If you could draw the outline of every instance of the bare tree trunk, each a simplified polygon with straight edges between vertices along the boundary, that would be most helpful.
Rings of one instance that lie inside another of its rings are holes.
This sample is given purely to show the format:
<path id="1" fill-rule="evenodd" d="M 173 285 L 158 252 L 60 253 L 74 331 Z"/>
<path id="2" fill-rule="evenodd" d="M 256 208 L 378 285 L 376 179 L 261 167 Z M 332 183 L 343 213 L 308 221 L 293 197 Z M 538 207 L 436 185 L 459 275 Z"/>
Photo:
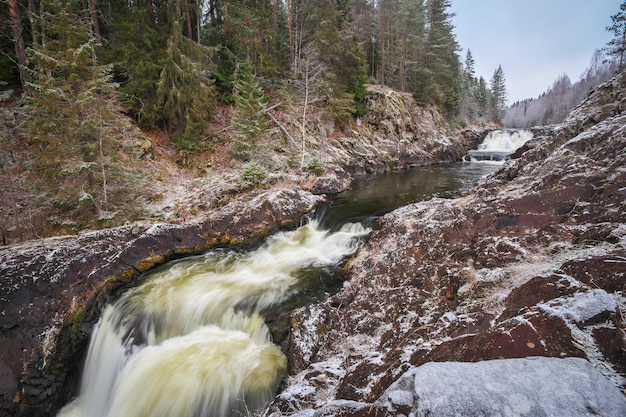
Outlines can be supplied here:
<path id="1" fill-rule="evenodd" d="M 99 43 L 101 42 L 101 35 L 99 26 L 98 15 L 97 4 L 97 0 L 89 0 L 91 18 L 92 22 L 93 32 L 96 42 Z"/>
<path id="2" fill-rule="evenodd" d="M 196 13 L 197 13 L 196 26 L 196 30 L 197 42 L 201 44 L 200 35 L 201 31 L 202 11 L 202 6 L 201 1 L 199 1 L 195 4 L 197 4 L 197 8 Z"/>
<path id="3" fill-rule="evenodd" d="M 149 22 L 150 24 L 154 23 L 154 7 L 153 0 L 147 0 L 146 5 L 146 9 L 148 17 Z"/>
<path id="4" fill-rule="evenodd" d="M 28 88 L 26 83 L 29 79 L 25 70 L 26 66 L 26 56 L 24 38 L 23 38 L 21 21 L 19 11 L 18 5 L 16 0 L 8 0 L 9 11 L 11 22 L 12 35 L 17 59 L 20 82 L 22 88 L 24 92 L 28 92 Z"/>
<path id="5" fill-rule="evenodd" d="M 276 34 L 277 34 L 278 30 L 278 0 L 274 0 L 273 3 L 273 29 Z"/>
<path id="6" fill-rule="evenodd" d="M 108 205 L 107 184 L 107 178 L 105 168 L 104 156 L 103 145 L 103 136 L 102 132 L 103 126 L 102 117 L 102 113 L 100 112 L 99 147 L 99 151 L 101 170 L 103 185 L 102 183 L 103 193 L 103 202 L 104 210 L 106 210 Z"/>
<path id="7" fill-rule="evenodd" d="M 385 86 L 385 65 L 386 61 L 385 54 L 385 33 L 386 29 L 385 22 L 384 8 L 381 4 L 380 13 L 379 37 L 380 45 L 380 63 L 381 67 L 380 74 L 380 82 L 381 86 Z"/>
<path id="8" fill-rule="evenodd" d="M 287 9 L 288 37 L 290 56 L 290 69 L 293 65 L 294 59 L 293 40 L 292 29 L 291 4 L 291 0 L 287 0 Z"/>
<path id="9" fill-rule="evenodd" d="M 192 26 L 190 9 L 189 4 L 186 0 L 185 3 L 185 8 L 186 24 L 187 36 L 188 38 L 193 40 L 193 33 Z"/>
<path id="10" fill-rule="evenodd" d="M 307 53 L 305 64 L 305 98 L 304 103 L 302 120 L 301 129 L 302 141 L 301 158 L 301 162 L 300 169 L 303 169 L 305 161 L 306 139 L 306 116 L 308 103 L 309 87 L 309 57 Z"/>
<path id="11" fill-rule="evenodd" d="M 33 44 L 38 45 L 40 42 L 40 32 L 34 17 L 38 15 L 37 8 L 34 0 L 28 0 L 28 8 L 29 12 L 28 14 L 31 30 L 33 40 Z"/>

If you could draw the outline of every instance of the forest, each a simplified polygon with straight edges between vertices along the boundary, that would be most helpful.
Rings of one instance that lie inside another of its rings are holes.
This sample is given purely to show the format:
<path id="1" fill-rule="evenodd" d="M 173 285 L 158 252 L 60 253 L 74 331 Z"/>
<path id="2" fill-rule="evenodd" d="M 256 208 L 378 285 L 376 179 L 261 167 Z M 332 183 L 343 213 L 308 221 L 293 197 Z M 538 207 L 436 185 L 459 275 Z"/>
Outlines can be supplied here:
<path id="1" fill-rule="evenodd" d="M 138 148 L 149 147 L 151 140 L 131 132 L 138 127 L 144 132 L 155 132 L 180 153 L 183 166 L 187 156 L 210 151 L 218 146 L 228 149 L 228 154 L 211 156 L 246 163 L 260 161 L 259 154 L 282 151 L 259 147 L 270 126 L 268 109 L 297 102 L 302 106 L 299 137 L 289 141 L 306 140 L 306 116 L 314 110 L 340 129 L 358 121 L 367 111 L 364 100 L 368 83 L 411 94 L 418 104 L 436 107 L 452 126 L 501 124 L 507 100 L 505 73 L 500 65 L 489 80 L 476 76 L 470 49 L 462 59 L 451 21 L 451 0 L 3 0 L 0 8 L 0 147 L 0 194 L 4 196 L 0 212 L 0 236 L 4 237 L 17 224 L 30 224 L 29 236 L 46 236 L 51 226 L 59 232 L 77 231 L 89 227 L 106 227 L 142 217 L 140 202 L 149 194 L 151 178 L 121 152 L 119 138 L 133 136 Z M 292 163 L 296 170 L 324 171 L 316 159 L 307 162 Z M 616 50 L 623 52 L 623 23 L 616 22 Z M 250 167 L 250 177 L 265 175 L 254 165 Z M 549 122 L 544 113 L 531 122 Z"/>
<path id="2" fill-rule="evenodd" d="M 588 67 L 577 82 L 573 82 L 567 74 L 562 75 L 543 93 L 539 97 L 531 98 L 516 102 L 506 108 L 502 113 L 501 122 L 505 127 L 516 128 L 527 128 L 535 126 L 545 126 L 560 123 L 567 117 L 571 110 L 585 98 L 593 87 L 597 86 L 610 79 L 618 71 L 619 63 L 608 60 L 602 50 L 596 50 Z"/>
<path id="3" fill-rule="evenodd" d="M 262 166 L 249 167 L 252 180 L 273 169 L 260 154 L 280 151 L 259 146 L 272 124 L 266 110 L 278 105 L 288 108 L 295 102 L 302 106 L 300 138 L 289 138 L 292 143 L 305 140 L 307 112 L 321 114 L 340 130 L 367 112 L 364 100 L 367 84 L 376 84 L 411 94 L 419 104 L 434 106 L 451 122 L 460 125 L 497 121 L 505 103 L 504 74 L 499 67 L 490 83 L 474 75 L 474 61 L 469 51 L 462 65 L 451 21 L 450 0 L 76 0 L 4 0 L 0 13 L 0 144 L 7 151 L 0 154 L 1 230 L 2 239 L 18 226 L 30 225 L 26 236 L 73 232 L 89 227 L 107 227 L 142 217 L 141 201 L 150 197 L 150 176 L 119 150 L 121 137 L 134 136 L 140 147 L 149 147 L 151 139 L 131 132 L 138 127 L 144 132 L 155 132 L 181 153 L 182 166 L 190 155 L 210 152 L 217 147 L 227 148 L 227 155 L 215 154 L 211 158 L 231 159 L 241 164 L 260 161 Z M 292 163 L 297 170 L 323 171 L 318 160 L 304 161 L 304 152 L 300 163 Z"/>
<path id="4" fill-rule="evenodd" d="M 74 101 L 73 95 L 86 94 L 92 98 L 106 96 L 105 90 L 117 94 L 125 112 L 132 115 L 142 128 L 165 127 L 172 136 L 191 141 L 206 137 L 208 124 L 217 103 L 243 105 L 237 94 L 253 106 L 263 99 L 259 94 L 272 89 L 272 83 L 287 83 L 301 90 L 308 88 L 336 119 L 354 117 L 365 111 L 361 103 L 366 83 L 371 82 L 412 93 L 419 103 L 437 105 L 451 121 L 461 117 L 466 122 L 494 120 L 494 109 L 505 104 L 497 99 L 503 96 L 504 78 L 490 85 L 474 76 L 471 52 L 461 66 L 449 10 L 450 0 L 415 1 L 411 0 L 286 0 L 156 0 L 144 1 L 8 0 L 2 21 L 11 23 L 2 27 L 2 82 L 13 88 L 18 87 L 49 113 L 46 119 L 64 116 L 51 104 Z M 241 83 L 261 84 L 255 93 Z"/>

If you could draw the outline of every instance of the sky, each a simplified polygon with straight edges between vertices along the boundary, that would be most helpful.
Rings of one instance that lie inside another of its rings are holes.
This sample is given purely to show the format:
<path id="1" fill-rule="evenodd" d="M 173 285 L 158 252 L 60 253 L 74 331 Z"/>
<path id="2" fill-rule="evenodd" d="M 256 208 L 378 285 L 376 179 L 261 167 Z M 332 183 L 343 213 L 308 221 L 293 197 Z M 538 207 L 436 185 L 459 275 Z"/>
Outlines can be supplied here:
<path id="1" fill-rule="evenodd" d="M 611 24 L 611 16 L 619 12 L 619 7 L 623 0 L 451 0 L 450 12 L 457 14 L 451 19 L 460 49 L 461 62 L 465 61 L 467 50 L 471 50 L 475 65 L 476 77 L 482 76 L 488 83 L 498 66 L 502 66 L 506 82 L 508 104 L 528 98 L 536 98 L 550 87 L 557 78 L 564 74 L 568 75 L 572 82 L 576 82 L 588 67 L 595 50 L 603 48 L 614 36 L 605 29 Z"/>

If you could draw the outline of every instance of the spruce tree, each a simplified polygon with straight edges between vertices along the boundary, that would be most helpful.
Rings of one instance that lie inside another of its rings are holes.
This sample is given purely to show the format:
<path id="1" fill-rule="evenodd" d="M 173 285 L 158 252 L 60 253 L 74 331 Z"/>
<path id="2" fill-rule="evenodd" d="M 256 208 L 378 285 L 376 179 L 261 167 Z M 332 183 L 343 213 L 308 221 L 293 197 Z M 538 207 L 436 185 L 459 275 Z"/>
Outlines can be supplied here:
<path id="1" fill-rule="evenodd" d="M 472 55 L 471 50 L 468 49 L 465 60 L 464 65 L 464 74 L 465 82 L 471 84 L 476 81 L 475 76 L 475 62 Z"/>
<path id="2" fill-rule="evenodd" d="M 611 17 L 612 21 L 612 25 L 606 28 L 609 31 L 613 33 L 614 38 L 608 42 L 606 49 L 607 53 L 608 54 L 614 57 L 618 67 L 618 71 L 620 71 L 624 68 L 626 55 L 626 0 L 620 6 L 620 11 Z"/>
<path id="3" fill-rule="evenodd" d="M 170 24 L 170 33 L 167 43 L 167 49 L 156 92 L 162 118 L 171 133 L 182 147 L 202 147 L 203 138 L 208 131 L 208 122 L 212 117 L 215 104 L 215 96 L 212 81 L 206 76 L 211 64 L 210 56 L 214 51 L 197 43 L 183 35 L 183 27 L 184 17 L 180 0 L 171 0 L 168 4 L 168 20 Z"/>
<path id="4" fill-rule="evenodd" d="M 125 111 L 134 117 L 141 128 L 148 129 L 163 126 L 157 91 L 159 80 L 167 55 L 168 38 L 170 33 L 167 11 L 161 3 L 150 3 L 150 8 L 144 3 L 136 3 L 119 0 L 108 0 L 108 6 L 100 7 L 108 12 L 102 30 L 106 40 L 98 50 L 99 55 L 104 62 L 112 64 L 115 78 L 120 85 L 120 90 Z"/>
<path id="5" fill-rule="evenodd" d="M 490 104 L 490 93 L 488 89 L 486 80 L 481 76 L 479 78 L 477 87 L 475 93 L 475 98 L 477 105 L 477 116 L 480 123 L 486 122 L 488 118 L 488 111 Z"/>
<path id="6" fill-rule="evenodd" d="M 460 99 L 460 64 L 457 52 L 459 48 L 455 39 L 451 22 L 452 15 L 447 10 L 450 6 L 450 0 L 428 0 L 427 5 L 427 32 L 424 59 L 424 65 L 419 69 L 413 89 L 417 102 L 437 105 L 449 117 L 455 115 L 458 110 Z"/>
<path id="7" fill-rule="evenodd" d="M 234 109 L 231 124 L 234 138 L 234 142 L 231 146 L 231 151 L 236 158 L 243 160 L 250 160 L 255 148 L 255 142 L 259 140 L 266 128 L 264 108 L 266 108 L 266 104 L 263 92 L 256 81 L 253 71 L 252 63 L 250 59 L 245 59 L 237 65 L 233 90 L 234 104 Z"/>
<path id="8" fill-rule="evenodd" d="M 326 109 L 334 120 L 344 122 L 356 114 L 363 114 L 365 108 L 359 104 L 365 95 L 365 85 L 367 78 L 365 55 L 350 23 L 351 16 L 348 7 L 337 8 L 332 0 L 323 0 L 315 2 L 307 2 L 302 13 L 308 18 L 302 22 L 302 31 L 303 45 L 298 61 L 294 67 L 298 70 L 297 75 L 304 78 L 313 76 L 311 74 L 305 75 L 308 69 L 315 67 L 324 67 L 318 86 L 318 91 L 324 103 Z M 319 63 L 311 62 L 311 57 L 318 59 Z"/>
<path id="9" fill-rule="evenodd" d="M 29 49 L 30 61 L 32 65 L 30 89 L 31 118 L 29 125 L 34 143 L 40 155 L 34 168 L 42 175 L 52 203 L 59 214 L 71 212 L 73 217 L 83 221 L 90 221 L 97 213 L 108 209 L 107 171 L 105 155 L 110 141 L 102 135 L 103 126 L 115 121 L 115 85 L 111 80 L 109 66 L 98 65 L 95 53 L 95 40 L 91 34 L 91 24 L 80 3 L 67 0 L 42 0 L 41 42 Z"/>
<path id="10" fill-rule="evenodd" d="M 506 106 L 507 96 L 504 73 L 500 64 L 495 71 L 490 81 L 490 90 L 492 99 L 491 106 L 491 120 L 497 123 L 501 122 L 502 113 Z"/>

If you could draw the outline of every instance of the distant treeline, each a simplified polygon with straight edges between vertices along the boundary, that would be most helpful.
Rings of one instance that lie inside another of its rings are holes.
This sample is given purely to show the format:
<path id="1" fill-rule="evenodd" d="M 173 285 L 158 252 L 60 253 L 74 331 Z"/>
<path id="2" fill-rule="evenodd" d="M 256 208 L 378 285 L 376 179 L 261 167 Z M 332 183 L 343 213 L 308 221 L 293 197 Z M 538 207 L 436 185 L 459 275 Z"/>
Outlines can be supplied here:
<path id="1" fill-rule="evenodd" d="M 536 98 L 519 101 L 505 109 L 502 122 L 505 127 L 525 128 L 542 125 L 556 124 L 562 122 L 576 105 L 584 99 L 592 88 L 608 80 L 615 74 L 618 64 L 614 62 L 607 63 L 601 51 L 597 50 L 594 54 L 589 67 L 577 82 L 573 83 L 568 76 L 564 74 L 557 79 L 548 90 Z"/>

